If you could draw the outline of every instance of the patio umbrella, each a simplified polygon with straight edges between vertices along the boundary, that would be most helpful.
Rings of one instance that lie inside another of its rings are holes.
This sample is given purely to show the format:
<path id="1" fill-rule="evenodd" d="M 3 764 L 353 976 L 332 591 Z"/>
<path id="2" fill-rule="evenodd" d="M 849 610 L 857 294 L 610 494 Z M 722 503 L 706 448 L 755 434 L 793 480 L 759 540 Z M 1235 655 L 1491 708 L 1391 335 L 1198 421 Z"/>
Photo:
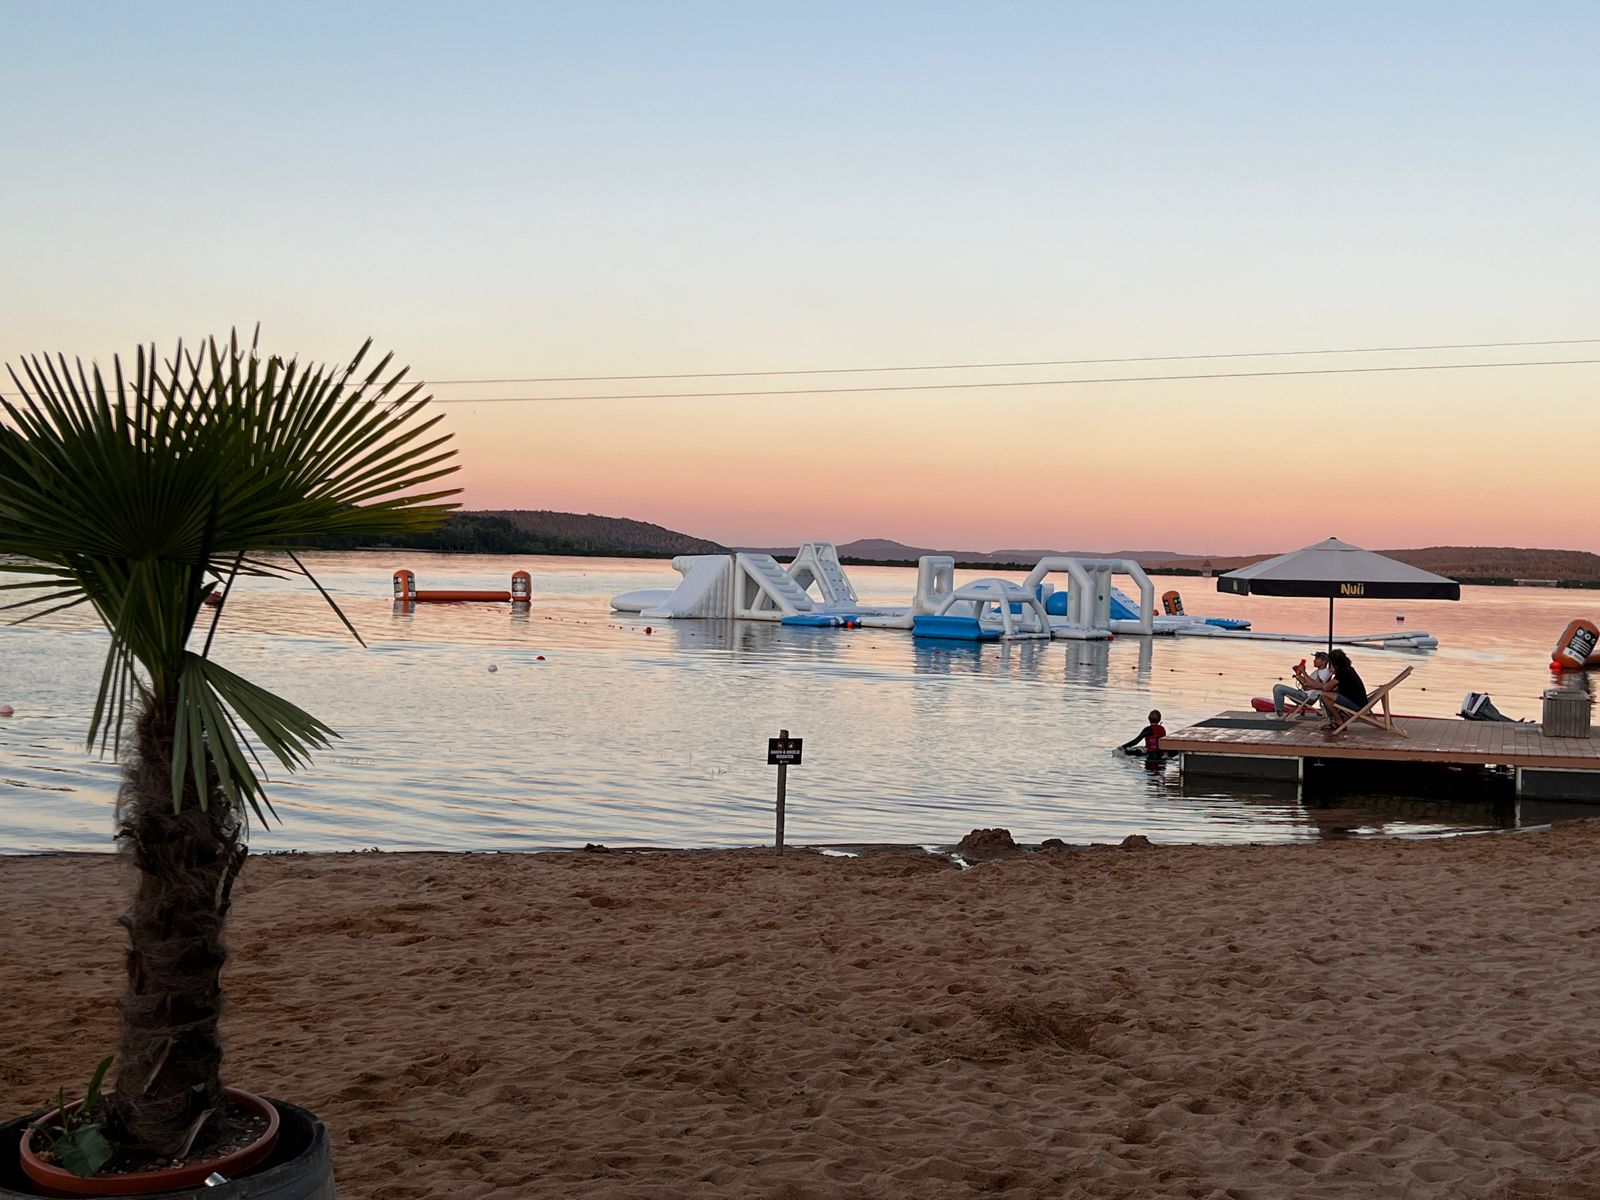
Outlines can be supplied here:
<path id="1" fill-rule="evenodd" d="M 1219 576 L 1217 580 L 1218 591 L 1242 595 L 1251 594 L 1329 598 L 1329 648 L 1333 647 L 1334 599 L 1460 599 L 1460 585 L 1452 580 L 1330 537 L 1326 540 Z"/>

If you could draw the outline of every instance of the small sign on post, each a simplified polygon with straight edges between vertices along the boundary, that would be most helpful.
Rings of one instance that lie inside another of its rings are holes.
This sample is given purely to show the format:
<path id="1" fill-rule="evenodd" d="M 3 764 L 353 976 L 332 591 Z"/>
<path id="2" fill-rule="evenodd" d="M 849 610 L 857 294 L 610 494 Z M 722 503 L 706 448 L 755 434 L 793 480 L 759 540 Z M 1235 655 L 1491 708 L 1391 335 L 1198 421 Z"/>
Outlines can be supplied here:
<path id="1" fill-rule="evenodd" d="M 775 816 L 776 820 L 775 849 L 776 854 L 783 854 L 787 770 L 790 765 L 800 765 L 802 761 L 803 738 L 791 738 L 787 729 L 782 729 L 777 738 L 768 738 L 768 765 L 776 765 L 778 770 Z"/>

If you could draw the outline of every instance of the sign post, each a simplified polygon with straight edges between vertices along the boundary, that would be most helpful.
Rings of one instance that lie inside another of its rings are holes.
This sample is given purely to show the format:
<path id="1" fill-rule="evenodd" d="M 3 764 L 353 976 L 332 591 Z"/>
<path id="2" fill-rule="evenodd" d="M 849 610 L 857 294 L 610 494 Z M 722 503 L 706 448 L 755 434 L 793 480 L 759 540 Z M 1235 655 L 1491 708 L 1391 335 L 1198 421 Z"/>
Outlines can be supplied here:
<path id="1" fill-rule="evenodd" d="M 768 748 L 767 763 L 778 767 L 775 813 L 776 824 L 775 839 L 775 853 L 782 855 L 784 848 L 785 809 L 787 772 L 789 765 L 800 765 L 802 761 L 803 738 L 791 738 L 787 729 L 781 729 L 778 738 L 768 738 Z"/>

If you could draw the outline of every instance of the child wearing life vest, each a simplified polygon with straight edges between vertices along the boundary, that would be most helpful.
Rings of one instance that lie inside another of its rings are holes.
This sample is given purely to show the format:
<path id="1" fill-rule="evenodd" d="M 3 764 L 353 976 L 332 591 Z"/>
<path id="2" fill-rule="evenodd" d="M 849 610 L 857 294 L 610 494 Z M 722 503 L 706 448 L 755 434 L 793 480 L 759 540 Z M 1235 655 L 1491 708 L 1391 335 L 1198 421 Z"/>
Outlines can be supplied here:
<path id="1" fill-rule="evenodd" d="M 1156 755 L 1161 753 L 1160 745 L 1167 732 L 1161 723 L 1162 715 L 1159 710 L 1151 710 L 1148 715 L 1148 723 L 1141 731 L 1128 741 L 1117 748 L 1130 755 Z M 1136 748 L 1140 742 L 1144 743 L 1143 748 Z"/>

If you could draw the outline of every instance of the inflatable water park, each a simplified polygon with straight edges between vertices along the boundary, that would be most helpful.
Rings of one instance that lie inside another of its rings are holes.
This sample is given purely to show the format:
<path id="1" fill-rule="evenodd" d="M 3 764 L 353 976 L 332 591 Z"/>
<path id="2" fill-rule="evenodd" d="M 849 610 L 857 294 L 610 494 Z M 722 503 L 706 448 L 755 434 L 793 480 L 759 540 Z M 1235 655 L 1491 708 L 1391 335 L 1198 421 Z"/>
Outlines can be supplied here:
<path id="1" fill-rule="evenodd" d="M 905 606 L 863 605 L 831 541 L 807 541 L 786 567 L 770 554 L 750 552 L 677 556 L 671 563 L 681 578 L 675 587 L 632 590 L 611 598 L 613 610 L 655 620 L 714 619 L 765 621 L 798 627 L 904 629 L 920 639 L 972 642 L 1042 639 L 1105 640 L 1117 635 L 1240 638 L 1318 643 L 1324 635 L 1258 632 L 1245 619 L 1187 614 L 1178 591 L 1164 592 L 1158 612 L 1154 585 L 1136 560 L 1056 556 L 1043 557 L 1021 582 L 989 576 L 958 584 L 954 558 L 938 555 L 919 557 L 914 595 Z M 1338 637 L 1340 643 L 1377 648 L 1433 649 L 1438 640 L 1421 630 Z M 1128 579 L 1138 599 L 1114 585 L 1119 577 Z"/>

